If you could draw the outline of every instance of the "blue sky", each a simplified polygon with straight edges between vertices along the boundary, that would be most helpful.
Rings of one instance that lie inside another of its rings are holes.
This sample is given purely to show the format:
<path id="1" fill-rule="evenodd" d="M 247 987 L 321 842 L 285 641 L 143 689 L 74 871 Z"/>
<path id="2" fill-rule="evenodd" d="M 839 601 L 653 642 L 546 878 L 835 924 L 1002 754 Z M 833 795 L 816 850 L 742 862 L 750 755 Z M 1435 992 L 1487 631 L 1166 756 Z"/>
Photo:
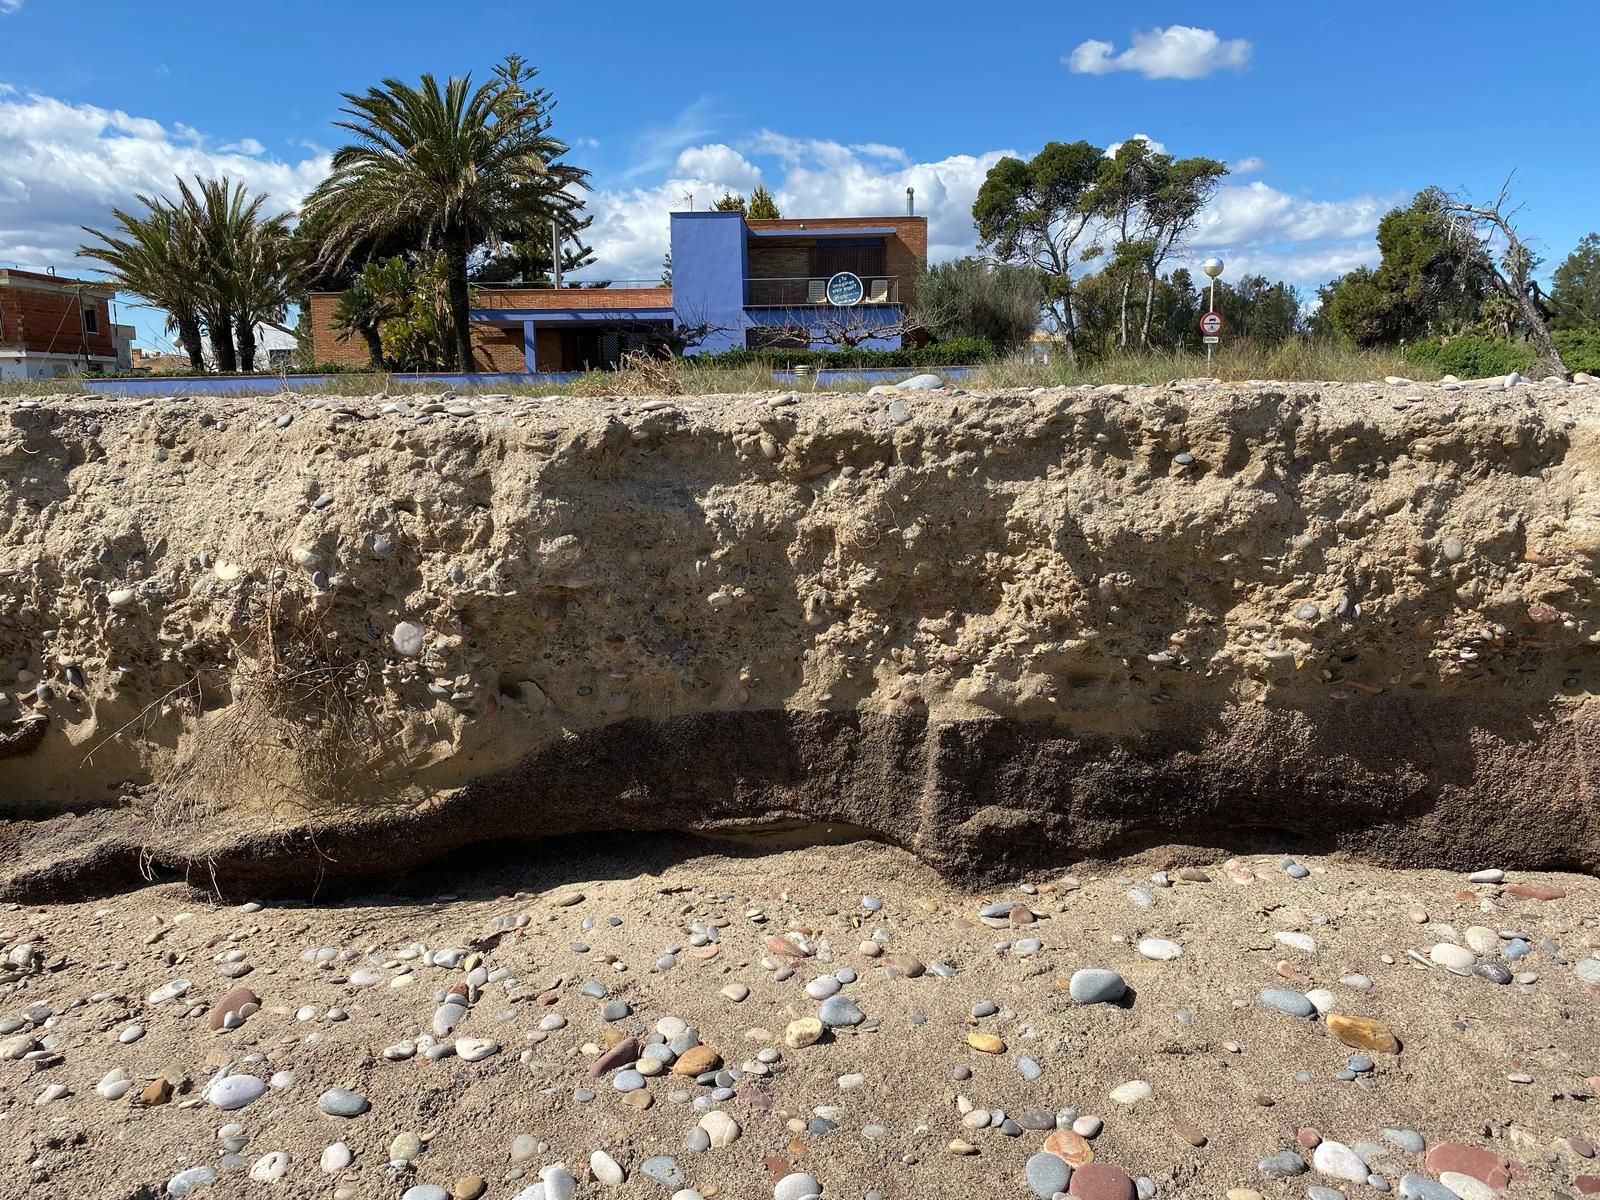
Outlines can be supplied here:
<path id="1" fill-rule="evenodd" d="M 1600 223 L 1600 167 L 1592 124 L 1600 108 L 1600 5 L 1591 0 L 1537 0 L 1516 10 L 1485 2 L 1125 4 L 927 2 L 898 11 L 857 3 L 792 6 L 544 0 L 533 4 L 278 0 L 270 6 L 0 0 L 0 261 L 76 271 L 77 228 L 182 171 L 227 171 L 290 206 L 321 177 L 342 92 L 425 72 L 486 74 L 504 52 L 522 52 L 558 99 L 557 131 L 594 175 L 595 244 L 609 277 L 653 276 L 666 243 L 667 214 L 690 191 L 701 208 L 722 188 L 766 183 L 790 216 L 894 212 L 914 185 L 939 258 L 972 250 L 970 203 L 987 167 L 1004 152 L 1030 154 L 1049 139 L 1111 143 L 1144 134 L 1177 155 L 1208 154 L 1238 167 L 1197 231 L 1190 257 L 1219 251 L 1231 264 L 1308 286 L 1376 256 L 1372 233 L 1382 212 L 1429 182 L 1490 195 L 1513 169 L 1524 229 L 1555 262 Z M 146 344 L 157 344 L 158 318 L 138 319 Z"/>

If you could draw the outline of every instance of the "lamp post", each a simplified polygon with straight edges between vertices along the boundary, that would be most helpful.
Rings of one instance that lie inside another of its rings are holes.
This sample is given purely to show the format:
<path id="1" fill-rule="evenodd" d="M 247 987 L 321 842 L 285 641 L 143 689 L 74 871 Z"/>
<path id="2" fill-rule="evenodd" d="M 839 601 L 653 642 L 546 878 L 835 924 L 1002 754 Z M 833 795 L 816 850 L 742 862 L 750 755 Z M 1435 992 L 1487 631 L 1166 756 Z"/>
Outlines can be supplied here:
<path id="1" fill-rule="evenodd" d="M 1213 257 L 1207 259 L 1202 265 L 1202 270 L 1210 279 L 1208 301 L 1208 311 L 1215 312 L 1215 284 L 1218 277 L 1223 273 L 1225 263 L 1219 258 Z M 1212 359 L 1212 343 L 1207 340 L 1206 345 L 1208 370 Z"/>

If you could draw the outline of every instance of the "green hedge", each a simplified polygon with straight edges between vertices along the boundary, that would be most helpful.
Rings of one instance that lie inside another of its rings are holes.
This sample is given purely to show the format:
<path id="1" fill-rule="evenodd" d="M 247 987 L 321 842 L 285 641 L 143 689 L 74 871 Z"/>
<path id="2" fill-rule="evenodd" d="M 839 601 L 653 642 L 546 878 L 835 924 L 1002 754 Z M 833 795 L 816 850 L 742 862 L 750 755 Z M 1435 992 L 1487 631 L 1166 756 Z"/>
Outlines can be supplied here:
<path id="1" fill-rule="evenodd" d="M 1553 335 L 1558 349 L 1569 372 L 1585 372 L 1600 377 L 1600 329 L 1561 330 Z"/>
<path id="2" fill-rule="evenodd" d="M 1538 355 L 1529 343 L 1462 334 L 1447 341 L 1424 340 L 1407 347 L 1405 356 L 1410 360 L 1426 364 L 1443 373 L 1465 378 L 1478 378 L 1509 374 L 1513 371 L 1528 373 L 1533 367 Z M 1600 330 L 1566 330 L 1554 333 L 1554 340 L 1568 371 L 1600 374 Z"/>
<path id="3" fill-rule="evenodd" d="M 978 364 L 996 359 L 999 355 L 991 342 L 981 338 L 956 338 L 929 345 L 893 350 L 866 349 L 838 350 L 738 349 L 694 356 L 695 365 L 716 368 L 740 368 L 754 365 L 780 369 L 806 364 L 817 369 L 882 367 L 903 368 L 921 368 Z"/>
<path id="4" fill-rule="evenodd" d="M 1407 359 L 1428 365 L 1443 374 L 1453 374 L 1462 378 L 1480 378 L 1529 371 L 1536 354 L 1527 344 L 1470 335 L 1461 335 L 1444 342 L 1433 340 L 1420 341 L 1405 348 Z"/>

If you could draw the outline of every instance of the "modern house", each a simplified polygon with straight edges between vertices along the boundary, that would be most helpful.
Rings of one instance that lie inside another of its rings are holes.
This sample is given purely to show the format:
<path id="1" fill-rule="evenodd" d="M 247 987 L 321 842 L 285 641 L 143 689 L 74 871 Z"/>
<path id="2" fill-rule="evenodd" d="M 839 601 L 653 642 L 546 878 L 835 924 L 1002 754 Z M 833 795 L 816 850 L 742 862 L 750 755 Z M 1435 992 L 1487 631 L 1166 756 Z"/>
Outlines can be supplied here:
<path id="1" fill-rule="evenodd" d="M 474 292 L 473 333 L 478 369 L 501 372 L 565 372 L 613 366 L 628 349 L 668 344 L 689 355 L 748 347 L 830 348 L 848 344 L 874 348 L 900 347 L 917 274 L 927 257 L 926 217 L 748 219 L 738 212 L 673 212 L 670 224 L 672 286 L 477 287 Z M 315 293 L 309 298 L 315 360 L 361 367 L 369 360 L 361 338 L 340 339 L 331 324 L 339 293 Z"/>
<path id="2" fill-rule="evenodd" d="M 16 269 L 0 269 L 0 379 L 47 379 L 77 373 L 101 373 L 131 365 L 132 326 L 114 325 L 110 317 L 114 289 L 105 284 Z"/>

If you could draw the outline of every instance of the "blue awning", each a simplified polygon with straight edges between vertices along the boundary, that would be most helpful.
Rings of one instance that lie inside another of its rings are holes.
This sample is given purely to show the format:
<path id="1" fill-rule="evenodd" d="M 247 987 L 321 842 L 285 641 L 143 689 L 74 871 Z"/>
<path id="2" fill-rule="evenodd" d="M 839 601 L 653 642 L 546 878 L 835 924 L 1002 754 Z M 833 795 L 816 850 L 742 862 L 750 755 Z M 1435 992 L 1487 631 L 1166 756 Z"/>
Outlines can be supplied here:
<path id="1" fill-rule="evenodd" d="M 794 228 L 770 229 L 750 229 L 750 234 L 754 237 L 835 237 L 894 236 L 897 231 L 892 227 L 847 227 L 810 229 Z"/>

